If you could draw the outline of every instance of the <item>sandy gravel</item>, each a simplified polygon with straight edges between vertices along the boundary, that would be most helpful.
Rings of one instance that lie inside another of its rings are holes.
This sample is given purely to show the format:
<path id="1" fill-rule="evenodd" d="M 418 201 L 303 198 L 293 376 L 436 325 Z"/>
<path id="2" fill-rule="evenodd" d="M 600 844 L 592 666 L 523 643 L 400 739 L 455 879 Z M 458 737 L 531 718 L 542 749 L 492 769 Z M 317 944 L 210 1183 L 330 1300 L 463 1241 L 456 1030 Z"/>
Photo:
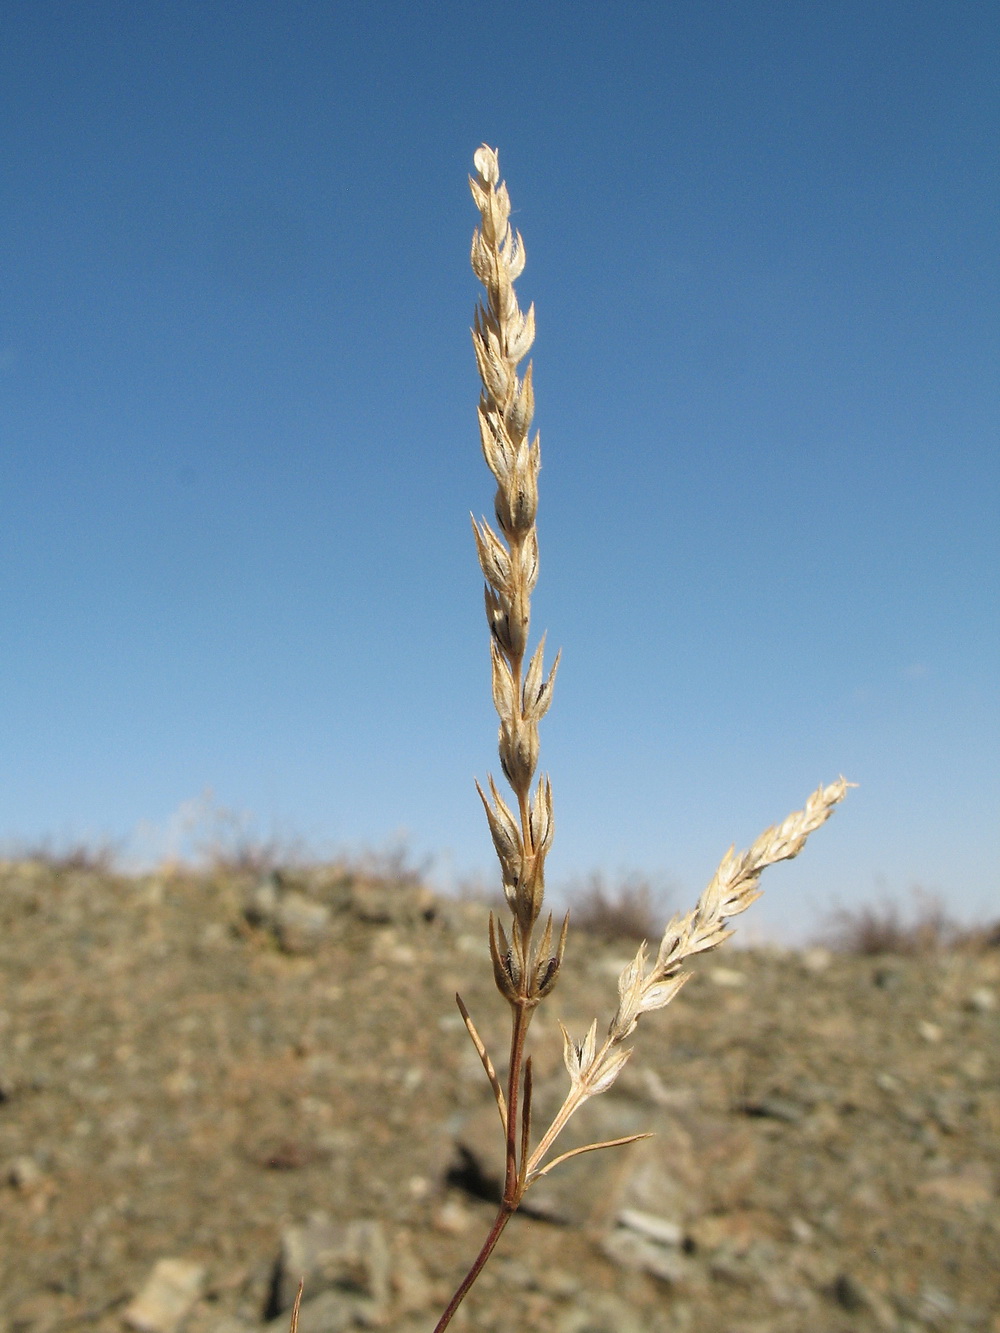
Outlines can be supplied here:
<path id="1" fill-rule="evenodd" d="M 255 879 L 247 876 L 120 878 L 35 864 L 0 866 L 0 1331 L 122 1330 L 124 1313 L 160 1258 L 195 1261 L 205 1273 L 181 1333 L 251 1330 L 273 1313 L 273 1271 L 284 1229 L 320 1210 L 334 1221 L 378 1219 L 388 1240 L 394 1294 L 383 1325 L 400 1333 L 428 1332 L 492 1218 L 490 1205 L 462 1188 L 493 1169 L 476 1130 L 486 1104 L 483 1075 L 454 1009 L 459 988 L 490 1045 L 503 1052 L 505 1016 L 489 975 L 482 909 L 437 902 L 420 888 L 351 882 L 333 869 L 288 875 L 278 893 L 321 910 L 277 929 Z M 670 1009 L 643 1022 L 634 1059 L 599 1124 L 656 1123 L 659 1147 L 577 1172 L 534 1218 L 516 1219 L 456 1329 L 569 1333 L 820 1333 L 1000 1329 L 1000 954 L 949 954 L 910 960 L 728 950 L 710 957 Z M 624 949 L 572 937 L 562 981 L 538 1022 L 536 1073 L 543 1092 L 562 1081 L 557 1016 L 582 1035 L 592 1016 L 608 1017 Z M 608 1240 L 628 1190 L 678 1230 L 667 1274 L 632 1268 Z M 257 892 L 257 925 L 246 920 Z"/>

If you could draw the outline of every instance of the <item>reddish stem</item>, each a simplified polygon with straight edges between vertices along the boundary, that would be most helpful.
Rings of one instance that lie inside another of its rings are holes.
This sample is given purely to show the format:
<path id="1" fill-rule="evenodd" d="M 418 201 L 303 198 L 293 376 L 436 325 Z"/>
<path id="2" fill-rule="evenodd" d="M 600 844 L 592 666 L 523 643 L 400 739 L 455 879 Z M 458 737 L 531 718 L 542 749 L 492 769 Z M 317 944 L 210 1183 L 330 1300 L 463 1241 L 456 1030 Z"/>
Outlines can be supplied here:
<path id="1" fill-rule="evenodd" d="M 532 1010 L 525 1002 L 513 1005 L 510 1065 L 508 1080 L 506 1159 L 503 1198 L 496 1218 L 480 1251 L 435 1328 L 434 1333 L 443 1333 L 488 1260 L 510 1218 L 519 1205 L 524 1189 L 518 1162 L 518 1111 L 520 1103 L 521 1073 L 526 1034 Z"/>
<path id="2" fill-rule="evenodd" d="M 488 1236 L 468 1273 L 455 1293 L 435 1328 L 433 1333 L 442 1333 L 448 1326 L 457 1310 L 488 1260 L 513 1212 L 506 1204 L 502 1204 Z"/>

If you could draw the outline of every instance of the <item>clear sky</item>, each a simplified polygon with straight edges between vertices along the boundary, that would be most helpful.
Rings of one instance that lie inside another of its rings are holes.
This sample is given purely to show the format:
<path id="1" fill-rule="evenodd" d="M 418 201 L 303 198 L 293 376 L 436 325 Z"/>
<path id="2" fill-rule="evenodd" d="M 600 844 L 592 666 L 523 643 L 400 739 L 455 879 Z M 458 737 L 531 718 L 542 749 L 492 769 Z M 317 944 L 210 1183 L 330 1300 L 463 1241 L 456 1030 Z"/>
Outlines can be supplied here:
<path id="1" fill-rule="evenodd" d="M 457 4 L 184 0 L 144 4 L 35 0 L 6 6 L 0 70 L 3 165 L 0 458 L 0 840 L 118 839 L 132 855 L 162 853 L 183 806 L 205 791 L 268 831 L 326 850 L 384 845 L 403 832 L 442 884 L 493 873 L 489 839 L 471 780 L 497 768 L 485 622 L 468 512 L 490 512 L 493 490 L 478 448 L 469 241 L 476 217 L 465 179 L 478 143 L 497 145 L 529 257 L 518 293 L 536 304 L 535 386 L 543 455 L 536 627 L 564 657 L 541 748 L 555 791 L 554 889 L 590 873 L 647 873 L 686 906 L 732 840 L 742 845 L 840 773 L 861 784 L 795 864 L 772 871 L 753 917 L 760 934 L 808 931 L 829 904 L 937 891 L 959 917 L 1000 910 L 998 555 L 998 185 L 1000 16 L 992 3 L 565 2 Z"/>

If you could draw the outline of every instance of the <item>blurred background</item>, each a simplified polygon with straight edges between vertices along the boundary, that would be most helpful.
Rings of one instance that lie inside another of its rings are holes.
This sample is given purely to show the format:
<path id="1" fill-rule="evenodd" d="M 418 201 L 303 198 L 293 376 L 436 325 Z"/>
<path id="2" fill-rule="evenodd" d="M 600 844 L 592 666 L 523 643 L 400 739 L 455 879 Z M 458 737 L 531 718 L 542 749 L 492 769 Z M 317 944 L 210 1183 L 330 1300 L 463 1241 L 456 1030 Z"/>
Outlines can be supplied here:
<path id="1" fill-rule="evenodd" d="M 997 912 L 998 884 L 998 323 L 996 10 L 985 4 L 510 4 L 496 21 L 456 4 L 193 3 L 71 6 L 38 0 L 8 8 L 0 63 L 5 189 L 0 340 L 3 652 L 0 658 L 0 838 L 7 850 L 107 845 L 134 868 L 196 854 L 208 827 L 312 857 L 402 847 L 445 890 L 494 880 L 492 850 L 471 779 L 497 769 L 485 622 L 468 514 L 493 505 L 475 426 L 477 382 L 468 332 L 477 291 L 467 252 L 476 216 L 465 182 L 478 143 L 497 145 L 529 257 L 519 297 L 538 306 L 535 381 L 543 455 L 536 629 L 565 654 L 541 749 L 556 792 L 552 887 L 640 880 L 681 907 L 696 895 L 730 842 L 744 845 L 840 773 L 861 784 L 797 863 L 771 871 L 748 937 L 803 939 L 829 909 L 930 893 L 961 921 Z"/>

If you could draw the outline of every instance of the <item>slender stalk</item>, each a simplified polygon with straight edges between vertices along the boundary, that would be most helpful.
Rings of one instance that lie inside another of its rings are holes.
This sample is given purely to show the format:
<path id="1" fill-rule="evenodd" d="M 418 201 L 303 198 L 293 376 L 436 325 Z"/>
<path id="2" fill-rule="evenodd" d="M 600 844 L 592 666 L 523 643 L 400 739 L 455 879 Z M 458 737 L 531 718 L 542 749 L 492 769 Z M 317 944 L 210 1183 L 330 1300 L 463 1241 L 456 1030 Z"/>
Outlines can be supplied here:
<path id="1" fill-rule="evenodd" d="M 519 1141 L 518 1122 L 522 1067 L 526 1037 L 532 1011 L 523 1003 L 512 1008 L 511 1053 L 508 1086 L 508 1109 L 503 1200 L 505 1205 L 516 1208 L 519 1201 L 518 1191 L 519 1177 L 518 1146 Z"/>
<path id="2" fill-rule="evenodd" d="M 480 1251 L 467 1274 L 459 1286 L 434 1329 L 434 1333 L 442 1333 L 447 1328 L 462 1302 L 481 1272 L 496 1245 L 514 1210 L 503 1203 L 500 1208 L 492 1227 Z"/>

